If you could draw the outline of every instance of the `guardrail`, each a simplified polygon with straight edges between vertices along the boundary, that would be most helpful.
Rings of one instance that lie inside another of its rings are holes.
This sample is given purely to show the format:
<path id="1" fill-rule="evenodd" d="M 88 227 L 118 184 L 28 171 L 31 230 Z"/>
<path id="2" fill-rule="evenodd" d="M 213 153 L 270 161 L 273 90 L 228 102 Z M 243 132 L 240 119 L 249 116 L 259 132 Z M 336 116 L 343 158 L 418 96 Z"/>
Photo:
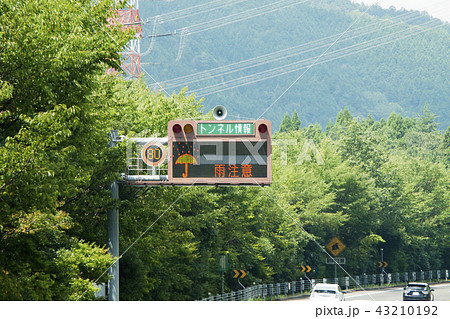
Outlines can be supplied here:
<path id="1" fill-rule="evenodd" d="M 427 271 L 377 274 L 353 276 L 353 280 L 349 277 L 313 279 L 301 279 L 298 281 L 270 284 L 262 284 L 256 285 L 240 290 L 216 295 L 201 299 L 203 301 L 234 301 L 257 300 L 270 300 L 279 298 L 285 296 L 291 296 L 300 295 L 311 291 L 311 289 L 317 283 L 337 283 L 341 288 L 346 290 L 360 288 L 380 287 L 392 285 L 396 285 L 414 281 L 429 282 L 445 280 L 449 280 L 449 270 L 431 270 Z"/>

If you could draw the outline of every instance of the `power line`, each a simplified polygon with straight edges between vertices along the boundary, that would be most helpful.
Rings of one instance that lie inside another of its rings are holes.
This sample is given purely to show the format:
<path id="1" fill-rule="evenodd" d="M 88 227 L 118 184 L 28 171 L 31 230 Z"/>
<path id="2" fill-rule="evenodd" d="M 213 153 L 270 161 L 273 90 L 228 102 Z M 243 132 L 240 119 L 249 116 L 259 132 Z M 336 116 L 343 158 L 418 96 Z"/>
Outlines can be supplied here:
<path id="1" fill-rule="evenodd" d="M 181 19 L 207 12 L 220 9 L 224 7 L 239 3 L 246 0 L 233 0 L 223 3 L 223 0 L 215 0 L 207 3 L 164 14 L 155 16 L 148 19 L 141 23 L 146 24 L 153 20 L 153 29 L 152 34 L 148 36 L 144 36 L 143 38 L 151 38 L 152 40 L 149 47 L 141 56 L 146 56 L 153 50 L 156 38 L 161 37 L 175 36 L 179 34 L 176 29 L 174 32 L 163 34 L 157 34 L 156 31 L 158 25 L 161 24 L 179 19 Z M 181 29 L 181 37 L 184 38 L 186 32 L 185 28 Z M 181 45 L 184 39 L 180 40 L 179 52 L 182 52 Z"/>
<path id="2" fill-rule="evenodd" d="M 182 19 L 196 15 L 220 9 L 224 7 L 229 6 L 240 3 L 247 0 L 227 0 L 229 1 L 221 0 L 212 1 L 207 3 L 201 4 L 183 9 L 163 14 L 155 16 L 148 18 L 146 22 L 148 22 L 157 19 L 161 22 L 158 23 L 165 23 L 177 20 Z"/>
<path id="3" fill-rule="evenodd" d="M 223 88 L 218 87 L 214 90 L 213 88 L 209 87 L 204 88 L 193 91 L 188 91 L 187 94 L 195 93 L 199 96 L 205 96 L 221 92 L 232 89 L 262 81 L 297 71 L 308 68 L 308 65 L 293 67 L 292 65 L 286 66 L 282 69 L 278 68 L 269 70 L 270 71 L 276 71 L 278 72 L 261 77 L 260 73 L 240 78 L 234 81 L 239 81 L 242 83 L 229 84 L 231 83 L 222 83 Z M 342 58 L 371 49 L 390 43 L 394 42 L 400 39 L 408 37 L 424 32 L 428 31 L 435 28 L 440 26 L 436 26 L 428 29 L 396 39 L 386 42 L 377 44 L 372 46 L 357 50 L 347 52 L 335 57 L 329 58 L 325 60 L 318 62 L 315 65 L 323 64 L 329 62 Z M 309 61 L 303 61 L 306 62 L 311 62 L 315 59 L 310 57 Z M 325 55 L 326 58 L 330 55 Z M 208 92 L 207 89 L 211 89 Z M 335 53 L 336 51 L 330 52 Z"/>
<path id="4" fill-rule="evenodd" d="M 274 102 L 270 104 L 258 118 L 258 119 L 262 117 L 283 95 L 294 85 L 301 79 L 306 72 L 318 62 L 323 55 L 324 55 L 342 38 L 363 15 L 364 14 L 374 5 L 372 5 L 366 9 L 364 13 L 358 16 L 358 18 L 350 24 L 348 28 L 341 34 L 339 36 L 331 45 L 327 47 L 325 51 L 320 55 L 317 58 L 301 75 L 297 77 L 293 83 L 284 91 L 278 97 Z"/>
<path id="5" fill-rule="evenodd" d="M 288 58 L 318 49 L 327 45 L 326 43 L 322 44 L 325 40 L 334 38 L 335 35 L 308 43 L 282 50 L 254 58 L 234 63 L 213 69 L 156 83 L 150 86 L 157 86 L 161 87 L 161 83 L 166 83 L 165 88 L 170 89 L 179 86 L 206 80 L 247 69 L 254 67 Z M 216 93 L 261 81 L 270 78 L 299 70 L 305 67 L 297 65 L 302 62 L 310 62 L 318 56 L 311 58 L 302 60 L 280 67 L 271 69 L 251 75 L 245 76 L 232 80 L 201 88 L 195 91 L 205 96 Z M 409 21 L 424 17 L 413 10 L 390 19 L 401 21 L 381 28 L 375 28 L 368 32 L 362 34 L 361 32 L 379 23 L 379 21 L 359 28 L 349 32 L 345 38 L 339 39 L 339 43 L 363 36 L 402 24 Z M 224 25 L 224 23 L 232 23 L 237 21 L 236 16 L 251 12 L 256 9 L 252 9 L 237 14 L 199 24 L 193 26 L 199 26 L 214 22 L 217 23 L 204 28 L 197 29 L 195 32 L 199 32 Z M 341 50 L 352 50 L 361 52 L 369 49 L 366 48 L 361 50 L 356 44 L 347 48 L 333 51 L 325 55 L 327 62 L 344 57 L 344 54 L 355 54 Z M 184 39 L 180 40 L 178 60 L 184 46 Z M 280 5 L 286 4 L 286 0 L 275 2 L 275 4 Z M 265 5 L 264 8 L 274 10 L 280 9 L 280 7 L 275 8 Z M 359 45 L 371 44 L 371 40 L 362 43 Z M 340 56 L 334 57 L 329 55 L 340 53 Z M 267 72 L 279 72 L 274 75 L 267 74 Z M 256 80 L 251 77 L 264 76 Z M 373 40 L 382 39 L 387 36 L 383 36 Z M 247 18 L 254 17 L 250 14 Z M 303 47 L 304 51 L 298 51 Z M 188 93 L 194 93 L 194 91 L 188 91 Z M 267 13 L 268 12 L 260 13 L 258 15 Z M 234 83 L 240 81 L 244 83 Z"/>
<path id="6" fill-rule="evenodd" d="M 305 0 L 301 2 L 297 0 L 281 0 L 276 2 L 275 2 L 244 11 L 216 19 L 194 25 L 186 27 L 189 31 L 189 35 L 197 33 L 202 32 L 234 23 L 242 21 L 259 16 L 283 9 L 289 7 L 305 3 L 312 0 Z"/>
<path id="7" fill-rule="evenodd" d="M 264 55 L 212 69 L 172 79 L 164 81 L 164 86 L 170 89 L 181 85 L 185 85 L 202 81 L 251 68 L 299 55 L 325 47 L 329 45 L 327 41 L 335 38 L 339 35 L 333 35 L 304 44 L 281 50 Z M 408 21 L 421 17 L 415 14 L 413 16 L 396 23 L 378 28 L 371 28 L 375 25 L 379 25 L 379 22 L 364 26 L 349 32 L 347 36 L 339 40 L 338 43 L 339 43 L 360 37 L 402 24 Z M 369 32 L 357 34 L 357 32 L 366 30 L 370 28 Z"/>
<path id="8" fill-rule="evenodd" d="M 195 92 L 199 96 L 205 96 L 247 85 L 283 75 L 307 68 L 307 65 L 301 65 L 301 63 L 311 62 L 318 57 L 316 56 L 293 63 L 261 72 L 242 77 L 228 81 L 195 90 L 189 91 L 186 93 L 190 94 Z M 315 64 L 321 64 L 345 57 L 390 43 L 434 29 L 443 26 L 440 24 L 433 27 L 416 32 L 394 39 L 363 48 L 363 45 L 385 37 L 385 36 L 370 40 L 360 44 L 351 46 L 346 48 L 333 51 L 323 56 L 328 60 L 321 61 Z M 332 54 L 341 53 L 335 57 L 330 57 Z M 431 22 L 426 22 L 425 25 Z"/>
<path id="9" fill-rule="evenodd" d="M 311 0 L 305 0 L 301 2 L 297 0 L 282 0 L 275 2 L 237 13 L 216 19 L 207 21 L 194 25 L 175 30 L 174 35 L 181 31 L 181 37 L 177 57 L 175 63 L 181 58 L 180 52 L 182 52 L 185 41 L 184 37 L 186 36 L 220 27 L 266 14 L 292 6 L 305 3 Z M 153 38 L 149 48 L 143 55 L 147 55 L 153 48 L 155 38 Z M 154 31 L 159 20 L 162 20 L 161 16 L 154 16 Z M 233 4 L 238 2 L 234 1 Z"/>

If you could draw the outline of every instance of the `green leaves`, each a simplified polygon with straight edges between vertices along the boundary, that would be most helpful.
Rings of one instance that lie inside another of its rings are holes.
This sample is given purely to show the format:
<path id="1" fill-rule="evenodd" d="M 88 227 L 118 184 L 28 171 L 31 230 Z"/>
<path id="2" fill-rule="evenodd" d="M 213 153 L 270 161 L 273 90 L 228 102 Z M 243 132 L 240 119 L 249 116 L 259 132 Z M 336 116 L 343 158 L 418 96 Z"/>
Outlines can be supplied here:
<path id="1" fill-rule="evenodd" d="M 17 120 L 20 114 L 31 115 L 35 112 L 44 111 L 54 108 L 56 104 L 64 104 L 68 106 L 81 105 L 92 89 L 91 83 L 93 75 L 105 71 L 105 64 L 118 67 L 121 57 L 117 54 L 131 37 L 129 33 L 121 31 L 119 27 L 109 27 L 105 18 L 115 1 L 103 1 L 93 6 L 89 1 L 75 2 L 64 0 L 58 1 L 4 1 L 5 10 L 1 12 L 0 19 L 1 30 L 0 35 L 0 79 L 9 83 L 15 88 L 11 97 L 1 106 L 10 112 L 10 119 L 4 123 L 6 129 L 10 125 L 17 129 Z M 13 135 L 12 127 L 1 134 Z"/>
<path id="2" fill-rule="evenodd" d="M 301 122 L 297 113 L 295 109 L 291 119 L 287 113 L 285 115 L 281 123 L 279 131 L 280 133 L 299 130 L 301 125 Z"/>
<path id="3" fill-rule="evenodd" d="M 0 212 L 0 238 L 2 242 L 0 253 L 0 271 L 3 284 L 0 290 L 0 299 L 43 300 L 93 298 L 93 283 L 107 267 L 112 258 L 96 244 L 83 242 L 83 236 L 102 244 L 105 238 L 78 231 L 103 220 L 97 215 L 104 214 L 110 202 L 108 186 L 121 167 L 120 150 L 107 150 L 107 133 L 111 126 L 111 121 L 98 113 L 101 107 L 90 102 L 93 92 L 100 89 L 106 65 L 118 66 L 120 62 L 119 52 L 131 36 L 130 32 L 121 30 L 120 26 L 109 27 L 107 20 L 115 6 L 115 1 L 71 1 L 67 0 L 49 1 L 6 1 L 0 4 Z M 99 282 L 107 280 L 103 275 Z"/>
<path id="4" fill-rule="evenodd" d="M 115 261 L 112 256 L 108 254 L 106 249 L 98 247 L 93 243 L 87 243 L 76 240 L 70 249 L 60 249 L 56 254 L 55 262 L 58 285 L 58 292 L 60 295 L 56 297 L 61 300 L 85 300 L 94 299 L 94 294 L 97 290 L 93 283 L 99 284 L 107 280 L 106 269 L 110 267 Z"/>

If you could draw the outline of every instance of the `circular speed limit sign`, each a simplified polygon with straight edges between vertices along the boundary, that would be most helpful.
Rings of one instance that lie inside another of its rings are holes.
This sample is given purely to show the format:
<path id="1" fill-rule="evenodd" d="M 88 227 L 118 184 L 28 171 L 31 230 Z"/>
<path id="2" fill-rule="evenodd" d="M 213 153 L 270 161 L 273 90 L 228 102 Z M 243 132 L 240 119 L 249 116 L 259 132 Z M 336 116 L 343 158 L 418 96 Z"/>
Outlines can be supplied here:
<path id="1" fill-rule="evenodd" d="M 142 160 L 148 165 L 151 166 L 156 166 L 161 164 L 164 160 L 166 156 L 166 152 L 164 147 L 161 143 L 157 142 L 150 142 L 145 145 L 142 150 L 141 153 Z"/>

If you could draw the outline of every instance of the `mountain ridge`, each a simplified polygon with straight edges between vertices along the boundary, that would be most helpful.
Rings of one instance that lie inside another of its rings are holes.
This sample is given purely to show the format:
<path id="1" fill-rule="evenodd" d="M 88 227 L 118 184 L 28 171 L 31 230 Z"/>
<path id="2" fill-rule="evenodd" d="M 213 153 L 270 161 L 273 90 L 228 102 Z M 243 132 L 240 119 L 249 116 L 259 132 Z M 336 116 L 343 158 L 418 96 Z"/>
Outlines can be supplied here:
<path id="1" fill-rule="evenodd" d="M 388 10 L 375 6 L 369 7 L 353 3 L 348 0 L 307 2 L 299 4 L 287 1 L 252 1 L 240 2 L 238 4 L 177 20 L 161 23 L 149 22 L 144 28 L 144 34 L 156 31 L 157 35 L 178 30 L 177 36 L 162 39 L 148 38 L 142 40 L 142 51 L 151 51 L 141 59 L 145 73 L 150 74 L 169 93 L 178 92 L 184 87 L 199 98 L 205 96 L 204 103 L 206 111 L 219 104 L 225 105 L 234 118 L 255 118 L 268 109 L 264 117 L 273 121 L 275 128 L 279 126 L 285 113 L 292 114 L 295 109 L 304 124 L 318 123 L 324 128 L 329 119 L 335 118 L 340 109 L 348 107 L 352 114 L 362 117 L 386 118 L 393 112 L 407 116 L 417 115 L 426 104 L 438 116 L 443 130 L 450 122 L 450 114 L 447 102 L 450 98 L 450 84 L 447 76 L 450 72 L 448 55 L 450 46 L 449 25 L 419 12 Z M 140 4 L 141 17 L 152 17 L 184 8 L 209 4 L 204 1 L 179 1 Z M 169 86 L 171 80 L 182 76 L 189 77 L 199 82 Z M 289 56 L 281 55 L 290 49 L 304 46 Z M 282 8 L 265 14 L 264 10 L 275 9 L 278 3 Z M 254 60 L 256 64 L 244 67 L 244 62 Z M 219 68 L 218 74 L 211 78 L 212 73 Z M 251 18 L 252 11 L 259 15 Z M 182 37 L 179 30 L 185 30 Z M 154 83 L 149 78 L 149 86 Z M 192 28 L 185 29 L 186 24 Z M 281 5 L 292 5 L 285 8 Z"/>

